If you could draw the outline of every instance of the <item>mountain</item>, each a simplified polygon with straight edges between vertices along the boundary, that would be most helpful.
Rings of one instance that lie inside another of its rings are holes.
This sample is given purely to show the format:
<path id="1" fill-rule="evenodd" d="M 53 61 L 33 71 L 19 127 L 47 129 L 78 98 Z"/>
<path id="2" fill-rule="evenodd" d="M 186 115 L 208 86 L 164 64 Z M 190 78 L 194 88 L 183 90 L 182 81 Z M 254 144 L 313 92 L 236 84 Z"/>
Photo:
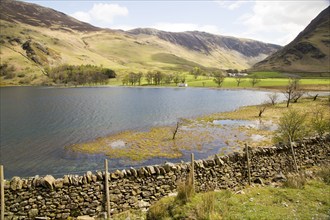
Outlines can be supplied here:
<path id="1" fill-rule="evenodd" d="M 271 70 L 293 72 L 330 72 L 330 6 L 324 10 L 314 19 L 310 23 L 292 42 L 265 59 L 255 64 L 252 69 L 255 70 Z"/>
<path id="2" fill-rule="evenodd" d="M 169 42 L 186 48 L 192 50 L 206 54 L 211 54 L 214 50 L 218 49 L 222 49 L 230 51 L 235 51 L 247 57 L 257 57 L 262 54 L 270 54 L 282 47 L 274 44 L 269 44 L 253 40 L 224 36 L 216 35 L 204 32 L 195 31 L 179 32 L 178 33 L 162 31 L 154 29 L 148 28 L 138 28 L 128 31 L 128 32 L 135 35 L 141 35 L 141 34 L 157 36 L 161 39 Z"/>
<path id="3" fill-rule="evenodd" d="M 47 28 L 48 27 L 56 28 L 65 30 L 67 28 L 74 30 L 81 31 L 96 31 L 101 29 L 89 24 L 78 20 L 66 15 L 66 14 L 57 11 L 50 8 L 42 7 L 38 5 L 30 3 L 11 0 L 2 0 L 0 6 L 1 16 L 1 20 L 12 22 L 19 22 L 34 26 L 38 26 Z"/>
<path id="4" fill-rule="evenodd" d="M 197 65 L 208 72 L 217 69 L 246 69 L 282 47 L 277 45 L 246 39 L 215 35 L 197 31 L 177 33 L 161 31 L 153 29 L 136 29 L 128 31 L 106 29 L 96 27 L 84 22 L 79 21 L 58 11 L 35 4 L 12 0 L 2 0 L 0 6 L 0 25 L 1 65 L 5 64 L 15 70 L 13 74 L 7 75 L 1 74 L 1 84 L 37 84 L 46 79 L 44 75 L 45 68 L 66 64 L 79 65 L 83 64 L 100 65 L 114 70 L 120 75 L 132 71 L 139 71 L 146 72 L 152 70 L 160 70 L 166 73 L 176 71 L 187 72 Z"/>

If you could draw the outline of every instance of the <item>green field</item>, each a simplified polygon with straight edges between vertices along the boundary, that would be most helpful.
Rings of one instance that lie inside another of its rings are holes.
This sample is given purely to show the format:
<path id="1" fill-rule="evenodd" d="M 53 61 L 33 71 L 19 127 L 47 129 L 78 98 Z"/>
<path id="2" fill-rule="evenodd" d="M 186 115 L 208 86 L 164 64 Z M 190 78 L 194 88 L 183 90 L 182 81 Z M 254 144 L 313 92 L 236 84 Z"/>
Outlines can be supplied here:
<path id="1" fill-rule="evenodd" d="M 273 72 L 267 71 L 269 72 L 264 72 L 260 71 L 262 72 L 253 72 L 249 73 L 250 78 L 251 77 L 266 78 L 286 78 L 290 77 L 309 78 L 328 78 L 330 77 L 330 73 L 329 72 L 311 73 L 291 73 Z"/>
<path id="2" fill-rule="evenodd" d="M 259 88 L 280 89 L 284 87 L 288 84 L 289 78 L 274 78 L 270 77 L 264 78 L 260 78 L 260 82 L 253 87 L 250 82 L 250 78 L 243 78 L 241 83 L 239 87 L 237 85 L 236 79 L 232 77 L 227 77 L 224 82 L 221 88 Z M 302 88 L 313 90 L 330 90 L 330 78 L 303 78 L 299 81 Z M 219 88 L 215 82 L 214 82 L 212 77 L 199 76 L 197 79 L 194 79 L 193 75 L 186 75 L 186 81 L 189 87 L 204 87 Z M 122 84 L 120 78 L 116 79 L 111 79 L 108 84 L 114 86 L 121 86 Z M 169 84 L 162 84 L 159 86 L 167 86 L 173 87 L 177 86 L 173 83 Z M 149 86 L 144 78 L 141 83 L 141 86 Z M 264 76 L 268 76 L 272 74 L 263 74 Z M 273 73 L 273 76 L 277 75 Z"/>

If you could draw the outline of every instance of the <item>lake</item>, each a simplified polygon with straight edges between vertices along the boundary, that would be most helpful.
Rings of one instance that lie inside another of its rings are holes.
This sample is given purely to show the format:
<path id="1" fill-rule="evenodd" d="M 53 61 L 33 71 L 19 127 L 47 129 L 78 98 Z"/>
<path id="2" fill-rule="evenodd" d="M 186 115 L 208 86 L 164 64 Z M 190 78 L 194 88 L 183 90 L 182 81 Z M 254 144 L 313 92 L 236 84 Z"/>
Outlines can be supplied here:
<path id="1" fill-rule="evenodd" d="M 72 174 L 103 169 L 104 155 L 89 155 L 68 151 L 63 147 L 78 143 L 85 142 L 100 137 L 126 130 L 145 130 L 151 127 L 175 124 L 178 118 L 190 118 L 202 115 L 226 111 L 230 111 L 242 106 L 259 104 L 266 100 L 269 92 L 245 90 L 225 90 L 194 88 L 143 88 L 109 87 L 61 88 L 38 87 L 10 87 L 0 88 L 1 114 L 1 150 L 1 163 L 5 168 L 5 177 L 10 178 L 15 175 L 22 177 L 51 174 L 55 176 L 62 176 L 68 173 Z M 133 162 L 125 159 L 109 160 L 109 166 L 112 170 L 159 163 L 167 161 L 190 161 L 188 152 L 181 158 L 177 159 L 155 158 L 140 162 Z M 211 152 L 196 153 L 196 159 L 204 158 L 215 153 Z"/>

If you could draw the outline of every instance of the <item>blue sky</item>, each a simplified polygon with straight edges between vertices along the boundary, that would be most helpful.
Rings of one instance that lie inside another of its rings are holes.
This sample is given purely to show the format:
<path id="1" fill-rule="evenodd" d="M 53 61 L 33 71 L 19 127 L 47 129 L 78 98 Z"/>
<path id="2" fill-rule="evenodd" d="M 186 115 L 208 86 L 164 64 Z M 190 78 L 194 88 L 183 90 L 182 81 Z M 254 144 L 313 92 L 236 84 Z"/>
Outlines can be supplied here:
<path id="1" fill-rule="evenodd" d="M 247 38 L 258 40 L 265 42 L 285 45 L 294 39 L 309 23 L 317 15 L 330 4 L 330 0 L 296 0 L 292 1 L 286 0 L 279 1 L 275 0 L 259 1 L 251 0 L 239 1 L 235 0 L 229 1 L 225 1 L 221 0 L 217 1 L 178 1 L 172 0 L 164 1 L 139 1 L 135 0 L 127 1 L 103 1 L 83 0 L 85 1 L 57 0 L 50 1 L 44 0 L 24 0 L 26 1 L 52 8 L 99 27 L 103 27 L 127 30 L 139 27 L 146 27 L 175 32 L 196 30 L 208 32 L 216 34 Z"/>

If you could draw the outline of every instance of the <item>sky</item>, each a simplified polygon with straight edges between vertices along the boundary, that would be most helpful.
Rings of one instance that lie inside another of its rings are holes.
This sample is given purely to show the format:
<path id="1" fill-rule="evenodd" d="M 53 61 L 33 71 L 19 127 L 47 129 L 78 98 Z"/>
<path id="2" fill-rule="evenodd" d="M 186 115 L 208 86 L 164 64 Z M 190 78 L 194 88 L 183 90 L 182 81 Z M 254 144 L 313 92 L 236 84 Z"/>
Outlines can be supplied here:
<path id="1" fill-rule="evenodd" d="M 189 31 L 202 31 L 217 34 L 257 40 L 269 43 L 279 44 L 284 46 L 294 39 L 321 11 L 330 5 L 330 0 L 269 0 L 265 1 L 257 0 L 248 0 L 240 1 L 236 0 L 226 1 L 222 0 L 212 1 L 195 0 L 193 1 L 183 0 L 179 1 L 173 0 L 165 0 L 157 1 L 147 0 L 143 1 L 135 0 L 126 1 L 66 0 L 25 0 L 23 1 L 34 3 L 57 10 L 98 27 L 127 30 L 138 28 L 155 28 L 160 30 L 176 32 Z"/>

